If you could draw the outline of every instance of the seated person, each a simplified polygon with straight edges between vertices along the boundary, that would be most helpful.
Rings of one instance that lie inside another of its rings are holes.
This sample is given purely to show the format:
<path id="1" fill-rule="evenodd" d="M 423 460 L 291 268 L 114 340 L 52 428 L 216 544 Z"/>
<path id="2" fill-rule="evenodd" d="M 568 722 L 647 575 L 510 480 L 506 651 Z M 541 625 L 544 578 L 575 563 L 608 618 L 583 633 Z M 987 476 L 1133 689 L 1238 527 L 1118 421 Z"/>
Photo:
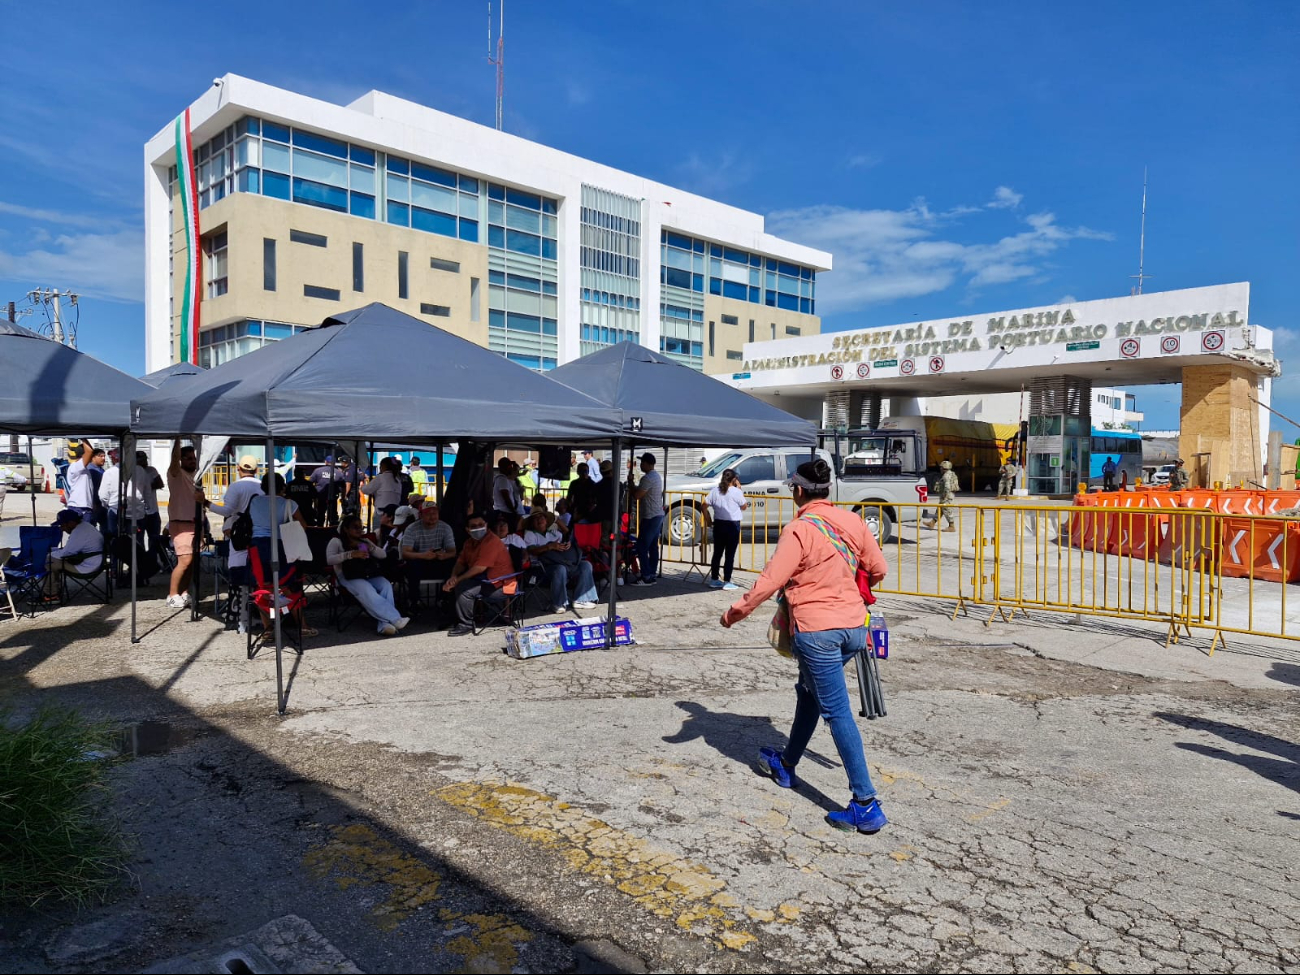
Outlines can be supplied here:
<path id="1" fill-rule="evenodd" d="M 509 552 L 526 553 L 526 547 L 521 533 L 511 531 L 510 521 L 504 516 L 499 516 L 494 519 L 491 528 L 492 532 L 506 545 Z"/>
<path id="2" fill-rule="evenodd" d="M 528 552 L 545 570 L 551 589 L 552 613 L 567 612 L 569 600 L 568 589 L 572 578 L 575 590 L 574 609 L 588 609 L 596 606 L 596 591 L 590 563 L 582 558 L 576 546 L 566 539 L 558 527 L 548 525 L 545 511 L 538 510 L 530 516 L 530 526 L 523 536 Z"/>
<path id="3" fill-rule="evenodd" d="M 564 531 L 568 532 L 570 529 L 572 517 L 568 507 L 567 499 L 561 498 L 557 500 L 555 510 L 556 522 L 561 526 Z"/>
<path id="4" fill-rule="evenodd" d="M 359 517 L 350 515 L 343 518 L 336 538 L 330 541 L 326 551 L 326 563 L 333 567 L 340 586 L 353 595 L 370 616 L 378 621 L 377 632 L 382 635 L 392 635 L 409 624 L 409 618 L 401 615 L 395 607 L 391 583 L 384 577 L 382 562 L 390 556 L 386 549 L 365 537 L 363 525 Z"/>
<path id="5" fill-rule="evenodd" d="M 47 563 L 48 573 L 44 581 L 44 597 L 46 602 L 57 602 L 61 597 L 63 576 L 65 572 L 77 575 L 92 575 L 102 564 L 103 536 L 90 521 L 83 519 L 80 509 L 70 507 L 60 510 L 56 518 L 56 525 L 68 535 L 67 544 L 51 549 Z"/>
<path id="6" fill-rule="evenodd" d="M 307 529 L 307 522 L 295 502 L 285 497 L 286 484 L 282 475 L 268 471 L 260 480 L 263 493 L 252 498 L 247 507 L 253 526 L 252 547 L 256 548 L 263 574 L 263 582 L 268 589 L 272 586 L 273 574 L 271 547 L 272 499 L 269 493 L 274 485 L 276 525 L 296 521 Z M 293 592 L 302 592 L 302 572 L 294 572 L 286 581 L 282 578 L 281 589 Z M 301 607 L 293 612 L 304 637 L 318 636 L 318 630 L 303 623 Z M 287 574 L 288 563 L 282 541 L 278 546 L 278 556 L 282 577 Z M 264 632 L 271 632 L 271 621 L 265 610 L 261 610 Z"/>
<path id="7" fill-rule="evenodd" d="M 418 522 L 404 526 L 400 544 L 401 557 L 405 562 L 408 598 L 413 601 L 419 594 L 421 580 L 446 580 L 452 573 L 451 562 L 457 555 L 454 535 L 450 525 L 440 520 L 439 506 L 433 502 L 428 502 L 420 509 Z"/>
<path id="8" fill-rule="evenodd" d="M 471 514 L 467 522 L 468 538 L 448 580 L 443 584 L 443 591 L 455 594 L 455 608 L 459 623 L 448 632 L 452 636 L 462 636 L 473 632 L 475 600 L 480 597 L 491 598 L 514 592 L 516 587 L 513 564 L 505 546 L 497 535 L 488 531 L 487 522 L 481 514 Z"/>

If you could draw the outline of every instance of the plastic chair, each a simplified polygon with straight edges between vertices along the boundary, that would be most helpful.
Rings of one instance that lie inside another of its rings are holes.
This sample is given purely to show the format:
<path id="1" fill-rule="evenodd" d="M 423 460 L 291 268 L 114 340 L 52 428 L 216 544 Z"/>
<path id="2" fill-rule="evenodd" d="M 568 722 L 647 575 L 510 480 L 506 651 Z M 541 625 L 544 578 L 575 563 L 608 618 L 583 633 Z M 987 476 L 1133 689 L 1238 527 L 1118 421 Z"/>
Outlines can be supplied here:
<path id="1" fill-rule="evenodd" d="M 3 568 L 10 561 L 12 554 L 12 548 L 0 548 L 0 592 L 6 599 L 11 618 L 18 619 L 19 615 L 14 604 L 9 585 L 6 578 L 3 574 Z"/>
<path id="2" fill-rule="evenodd" d="M 264 620 L 270 618 L 272 628 L 275 611 L 287 615 L 296 621 L 297 637 L 292 640 L 291 648 L 299 655 L 303 654 L 302 637 L 302 614 L 307 602 L 305 595 L 301 592 L 285 589 L 286 584 L 292 580 L 297 570 L 296 565 L 291 565 L 281 573 L 278 597 L 272 592 L 270 573 L 264 569 L 258 549 L 255 544 L 248 549 L 250 579 L 249 598 L 261 612 Z M 254 639 L 253 628 L 250 624 L 246 639 L 246 651 L 248 659 L 253 659 L 259 649 Z"/>

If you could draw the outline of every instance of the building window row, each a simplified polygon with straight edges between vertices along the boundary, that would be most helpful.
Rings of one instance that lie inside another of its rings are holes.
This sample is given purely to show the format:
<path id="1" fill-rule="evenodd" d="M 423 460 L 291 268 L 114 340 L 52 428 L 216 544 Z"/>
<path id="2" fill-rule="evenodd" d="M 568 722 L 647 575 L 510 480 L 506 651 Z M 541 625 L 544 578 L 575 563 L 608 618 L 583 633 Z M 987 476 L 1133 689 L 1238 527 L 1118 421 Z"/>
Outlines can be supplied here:
<path id="1" fill-rule="evenodd" d="M 237 357 L 256 350 L 266 344 L 285 338 L 311 327 L 269 321 L 247 320 L 203 330 L 200 335 L 200 366 L 211 368 Z"/>
<path id="2" fill-rule="evenodd" d="M 807 314 L 815 314 L 815 269 L 809 268 L 664 230 L 661 234 L 661 284 L 702 293 L 706 290 L 710 294 Z"/>

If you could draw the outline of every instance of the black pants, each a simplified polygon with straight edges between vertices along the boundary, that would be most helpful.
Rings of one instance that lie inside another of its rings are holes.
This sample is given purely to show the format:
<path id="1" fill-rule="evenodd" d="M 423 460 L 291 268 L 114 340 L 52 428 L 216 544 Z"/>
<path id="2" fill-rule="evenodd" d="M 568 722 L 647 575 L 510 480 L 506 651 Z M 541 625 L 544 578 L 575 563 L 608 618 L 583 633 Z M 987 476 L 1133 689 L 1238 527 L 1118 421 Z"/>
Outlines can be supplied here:
<path id="1" fill-rule="evenodd" d="M 1103 489 L 1108 492 L 1115 490 L 1114 481 L 1114 473 L 1107 473 L 1103 475 L 1104 482 Z"/>
<path id="2" fill-rule="evenodd" d="M 451 576 L 451 560 L 412 560 L 405 561 L 405 574 L 408 598 L 412 608 L 417 604 L 420 596 L 421 582 L 425 580 L 444 581 Z M 438 592 L 433 600 L 436 605 Z"/>
<path id="3" fill-rule="evenodd" d="M 710 577 L 715 580 L 719 579 L 719 568 L 725 557 L 725 565 L 723 581 L 730 582 L 733 570 L 734 558 L 740 539 L 740 521 L 716 520 L 713 524 L 713 538 L 714 544 Z"/>
<path id="4" fill-rule="evenodd" d="M 316 515 L 315 522 L 317 526 L 326 527 L 336 527 L 339 520 L 338 508 L 339 492 L 332 484 L 325 491 L 316 493 Z"/>
<path id="5" fill-rule="evenodd" d="M 481 576 L 473 579 L 463 580 L 457 585 L 455 592 L 455 607 L 458 620 L 462 625 L 473 626 L 474 622 L 474 609 L 475 603 L 480 596 L 491 599 L 504 600 L 504 594 L 491 583 L 487 582 Z"/>

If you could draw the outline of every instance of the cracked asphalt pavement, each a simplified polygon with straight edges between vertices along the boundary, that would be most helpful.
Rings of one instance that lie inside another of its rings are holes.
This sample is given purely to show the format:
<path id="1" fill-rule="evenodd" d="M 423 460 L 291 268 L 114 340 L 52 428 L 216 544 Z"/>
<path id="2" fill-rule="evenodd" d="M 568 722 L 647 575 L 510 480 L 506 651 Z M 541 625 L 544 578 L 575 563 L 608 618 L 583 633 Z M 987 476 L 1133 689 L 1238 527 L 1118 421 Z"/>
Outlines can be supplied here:
<path id="1" fill-rule="evenodd" d="M 51 698 L 124 723 L 153 718 L 171 731 L 165 748 L 113 767 L 119 815 L 137 844 L 133 879 L 114 902 L 80 915 L 61 910 L 0 920 L 1 970 L 134 970 L 296 914 L 362 971 L 554 971 L 574 967 L 580 941 L 612 942 L 657 971 L 1300 971 L 1300 718 L 1300 647 L 1233 644 L 1209 658 L 1206 639 L 1166 648 L 1159 628 L 1043 615 L 985 626 L 982 617 L 949 618 L 952 604 L 900 599 L 888 602 L 894 655 L 881 665 L 889 717 L 859 724 L 890 826 L 873 837 L 835 832 L 821 817 L 846 799 L 846 781 L 827 730 L 815 734 L 796 791 L 783 791 L 753 770 L 760 745 L 783 745 L 793 709 L 794 665 L 764 647 L 765 613 L 726 632 L 715 622 L 729 596 L 671 577 L 652 590 L 629 591 L 623 605 L 640 645 L 517 662 L 501 653 L 502 632 L 457 641 L 414 624 L 398 638 L 378 639 L 360 623 L 341 635 L 327 629 L 291 667 L 289 714 L 274 716 L 274 660 L 244 660 L 242 637 L 168 614 L 155 591 L 139 608 L 144 641 L 129 643 L 129 606 L 70 607 L 0 628 L 4 703 L 20 712 Z M 117 933 L 96 941 L 84 932 L 94 922 Z"/>

